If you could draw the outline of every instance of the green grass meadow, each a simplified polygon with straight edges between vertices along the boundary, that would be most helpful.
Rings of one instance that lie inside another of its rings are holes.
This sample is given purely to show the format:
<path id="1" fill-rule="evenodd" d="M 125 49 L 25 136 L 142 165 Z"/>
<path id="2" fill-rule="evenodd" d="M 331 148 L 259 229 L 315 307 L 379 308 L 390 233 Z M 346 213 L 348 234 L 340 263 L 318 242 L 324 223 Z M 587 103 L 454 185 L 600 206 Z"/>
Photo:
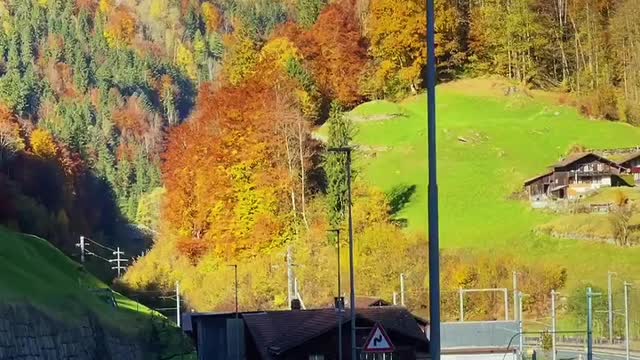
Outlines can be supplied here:
<path id="1" fill-rule="evenodd" d="M 0 300 L 1 304 L 30 305 L 58 321 L 73 323 L 75 317 L 92 313 L 105 324 L 126 333 L 136 333 L 148 322 L 152 314 L 151 310 L 117 293 L 115 297 L 119 307 L 115 308 L 90 289 L 107 289 L 108 287 L 89 273 L 78 263 L 74 262 L 45 240 L 34 236 L 14 233 L 0 226 Z"/>
<path id="2" fill-rule="evenodd" d="M 545 95 L 504 96 L 480 89 L 476 93 L 472 81 L 467 89 L 464 83 L 440 86 L 437 91 L 437 114 L 438 160 L 440 203 L 441 244 L 444 249 L 467 248 L 499 254 L 513 255 L 524 261 L 534 263 L 542 261 L 562 264 L 569 269 L 569 288 L 586 281 L 604 284 L 608 269 L 630 278 L 640 272 L 640 248 L 619 248 L 612 245 L 583 241 L 556 239 L 534 233 L 535 228 L 552 220 L 553 216 L 530 208 L 526 201 L 512 199 L 513 194 L 522 189 L 523 181 L 545 171 L 546 167 L 556 162 L 575 144 L 597 149 L 640 146 L 640 129 L 625 124 L 586 119 L 572 107 L 557 105 Z M 351 112 L 357 128 L 356 143 L 360 149 L 356 162 L 359 178 L 390 192 L 399 187 L 416 186 L 416 191 L 397 217 L 407 219 L 408 231 L 426 231 L 427 195 L 426 96 L 420 95 L 396 104 L 384 101 L 365 103 Z"/>

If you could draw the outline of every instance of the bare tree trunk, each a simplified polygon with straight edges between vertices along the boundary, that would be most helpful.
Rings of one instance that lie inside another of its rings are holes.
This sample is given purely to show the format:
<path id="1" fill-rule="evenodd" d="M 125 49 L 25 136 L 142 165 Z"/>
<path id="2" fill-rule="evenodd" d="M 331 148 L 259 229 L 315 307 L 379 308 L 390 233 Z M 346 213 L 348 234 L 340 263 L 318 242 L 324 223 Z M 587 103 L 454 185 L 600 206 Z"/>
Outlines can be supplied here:
<path id="1" fill-rule="evenodd" d="M 301 210 L 302 218 L 306 228 L 309 229 L 309 226 L 306 215 L 306 180 L 305 161 L 304 157 L 305 153 L 304 148 L 304 137 L 303 124 L 304 118 L 300 115 L 298 115 L 298 147 L 300 166 L 300 173 L 301 195 Z"/>
<path id="2" fill-rule="evenodd" d="M 576 89 L 579 93 L 581 91 L 580 80 L 580 74 L 581 70 L 580 63 L 580 50 L 581 48 L 579 40 L 579 35 L 577 29 L 577 27 L 573 18 L 571 18 L 571 21 L 574 32 L 574 47 L 576 62 Z M 584 57 L 583 59 L 583 64 L 584 62 Z"/>
<path id="3" fill-rule="evenodd" d="M 562 82 L 566 83 L 568 75 L 568 63 L 566 53 L 564 46 L 564 38 L 566 22 L 566 0 L 557 0 L 558 22 L 559 30 L 556 34 L 556 38 L 561 54 L 562 78 Z"/>

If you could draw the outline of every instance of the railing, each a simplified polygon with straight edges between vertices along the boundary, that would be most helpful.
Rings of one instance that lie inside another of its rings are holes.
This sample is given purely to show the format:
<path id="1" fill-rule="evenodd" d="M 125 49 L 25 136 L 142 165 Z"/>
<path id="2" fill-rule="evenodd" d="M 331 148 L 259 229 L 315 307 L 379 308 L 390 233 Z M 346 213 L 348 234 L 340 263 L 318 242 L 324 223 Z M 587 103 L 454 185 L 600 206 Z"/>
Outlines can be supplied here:
<path id="1" fill-rule="evenodd" d="M 609 175 L 613 175 L 611 169 L 607 169 L 600 171 L 596 170 L 588 171 L 579 170 L 569 171 L 569 175 L 572 176 L 596 176 Z"/>

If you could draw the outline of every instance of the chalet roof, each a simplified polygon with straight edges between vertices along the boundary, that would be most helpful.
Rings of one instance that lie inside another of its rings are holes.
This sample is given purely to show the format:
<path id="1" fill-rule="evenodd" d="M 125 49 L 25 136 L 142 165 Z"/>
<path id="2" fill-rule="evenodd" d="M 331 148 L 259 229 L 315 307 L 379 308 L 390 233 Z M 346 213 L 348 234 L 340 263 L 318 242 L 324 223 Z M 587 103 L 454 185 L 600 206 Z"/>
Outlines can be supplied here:
<path id="1" fill-rule="evenodd" d="M 277 311 L 248 314 L 243 314 L 243 318 L 256 346 L 261 353 L 263 360 L 271 359 L 273 355 L 278 355 L 293 349 L 336 328 L 337 315 L 334 309 L 318 309 L 316 310 Z M 357 309 L 356 318 L 373 323 L 379 322 L 390 334 L 394 333 L 421 341 L 427 346 L 428 342 L 426 336 L 421 330 L 413 315 L 406 308 L 392 306 Z M 350 310 L 346 310 L 343 316 L 343 325 L 350 322 Z"/>
<path id="2" fill-rule="evenodd" d="M 378 297 L 366 296 L 356 296 L 356 307 L 358 308 L 375 307 L 385 306 L 389 306 L 392 304 Z M 350 307 L 350 303 L 348 306 Z"/>
<path id="3" fill-rule="evenodd" d="M 619 164 L 611 160 L 601 156 L 592 152 L 581 152 L 577 153 L 571 154 L 551 167 L 555 168 L 564 167 L 576 162 L 586 157 L 592 156 L 601 161 L 617 167 L 621 167 Z"/>
<path id="4" fill-rule="evenodd" d="M 618 164 L 622 166 L 626 163 L 635 159 L 640 158 L 640 151 L 636 151 L 636 152 L 629 154 L 623 157 L 617 161 Z"/>
<path id="5" fill-rule="evenodd" d="M 540 179 L 546 176 L 552 175 L 554 171 L 550 171 L 543 174 L 538 175 L 532 178 L 525 180 L 524 185 L 527 186 Z"/>

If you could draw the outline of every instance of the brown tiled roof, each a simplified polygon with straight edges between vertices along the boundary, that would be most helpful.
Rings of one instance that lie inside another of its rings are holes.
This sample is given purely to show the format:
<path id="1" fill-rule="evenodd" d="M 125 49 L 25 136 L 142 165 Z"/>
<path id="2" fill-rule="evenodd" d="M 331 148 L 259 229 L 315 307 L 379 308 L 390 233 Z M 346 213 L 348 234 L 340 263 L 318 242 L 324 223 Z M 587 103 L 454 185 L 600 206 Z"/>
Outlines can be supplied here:
<path id="1" fill-rule="evenodd" d="M 303 343 L 309 340 L 325 333 L 337 325 L 337 316 L 334 309 L 316 310 L 278 311 L 242 315 L 246 325 L 263 359 L 270 359 L 270 353 L 280 353 Z M 345 323 L 348 317 L 344 316 L 343 320 Z"/>
<path id="2" fill-rule="evenodd" d="M 280 354 L 297 347 L 336 328 L 337 324 L 337 314 L 334 309 L 320 309 L 316 310 L 277 311 L 249 314 L 243 314 L 243 319 L 263 359 L 271 359 L 273 354 Z M 427 343 L 426 336 L 421 330 L 414 316 L 405 308 L 392 306 L 360 308 L 356 309 L 356 318 L 373 323 L 381 323 L 388 333 L 394 333 Z M 350 310 L 346 310 L 343 315 L 342 325 L 350 322 Z"/>
<path id="3" fill-rule="evenodd" d="M 524 185 L 526 186 L 534 182 L 539 179 L 550 175 L 554 173 L 552 172 L 546 172 L 546 173 L 538 175 L 532 178 L 525 180 Z"/>
<path id="4" fill-rule="evenodd" d="M 636 152 L 635 152 L 624 157 L 617 161 L 618 165 L 622 165 L 627 162 L 635 159 L 640 157 L 640 151 Z"/>
<path id="5" fill-rule="evenodd" d="M 580 152 L 571 154 L 559 162 L 552 166 L 555 168 L 563 167 L 571 164 L 575 162 L 588 156 L 593 156 L 603 162 L 611 164 L 619 167 L 619 164 L 613 161 L 601 156 L 591 152 Z"/>

